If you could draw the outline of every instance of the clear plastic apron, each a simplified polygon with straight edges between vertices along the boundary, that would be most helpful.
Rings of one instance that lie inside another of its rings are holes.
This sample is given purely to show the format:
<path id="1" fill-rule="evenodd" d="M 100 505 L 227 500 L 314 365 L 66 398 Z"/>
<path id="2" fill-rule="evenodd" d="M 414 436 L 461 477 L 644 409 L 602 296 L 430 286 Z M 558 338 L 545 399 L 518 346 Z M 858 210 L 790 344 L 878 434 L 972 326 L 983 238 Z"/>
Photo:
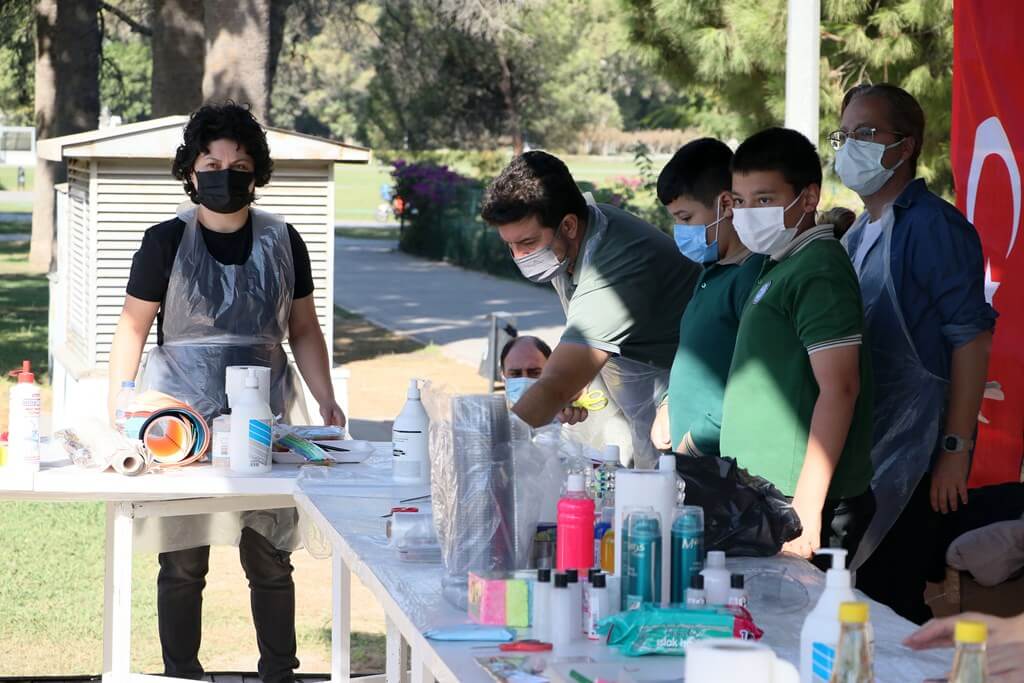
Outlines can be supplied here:
<path id="1" fill-rule="evenodd" d="M 287 332 L 294 291 L 294 269 L 290 238 L 283 218 L 251 208 L 252 250 L 245 264 L 223 265 L 210 255 L 202 236 L 195 206 L 185 205 L 177 212 L 186 224 L 170 276 L 163 307 L 163 344 L 150 349 L 141 375 L 141 390 L 156 389 L 194 406 L 208 421 L 226 410 L 225 371 L 230 365 L 258 365 L 271 367 L 271 409 L 287 422 L 308 423 L 301 387 L 282 347 Z M 243 526 L 254 529 L 284 551 L 298 547 L 295 509 L 139 519 L 134 526 L 137 552 L 164 552 L 212 544 L 237 545 Z"/>
<path id="2" fill-rule="evenodd" d="M 890 205 L 883 217 L 879 242 L 864 258 L 860 276 L 867 334 L 866 339 L 870 349 L 874 383 L 872 461 L 874 468 L 872 487 L 876 501 L 876 512 L 851 564 L 852 570 L 861 566 L 878 546 L 900 515 L 922 478 L 929 470 L 939 442 L 941 421 L 945 409 L 948 381 L 930 372 L 921 361 L 908 328 L 896 293 L 891 270 L 891 248 L 895 217 Z M 861 227 L 868 221 L 866 212 L 857 222 Z"/>
<path id="3" fill-rule="evenodd" d="M 656 413 L 659 399 L 667 390 L 670 370 L 620 356 L 613 356 L 600 371 L 600 378 L 611 402 L 617 410 L 608 410 L 591 414 L 586 422 L 623 419 L 627 423 L 631 445 L 620 444 L 622 461 L 642 470 L 656 467 L 659 454 L 650 439 L 650 432 Z M 596 204 L 590 194 L 585 194 L 590 211 L 587 229 L 590 233 L 576 264 L 577 270 L 589 267 L 596 252 L 607 237 L 608 227 L 607 218 Z M 567 313 L 574 288 L 571 274 L 562 274 L 552 281 L 564 309 Z M 603 426 L 596 433 L 605 434 L 616 431 L 614 426 Z"/>

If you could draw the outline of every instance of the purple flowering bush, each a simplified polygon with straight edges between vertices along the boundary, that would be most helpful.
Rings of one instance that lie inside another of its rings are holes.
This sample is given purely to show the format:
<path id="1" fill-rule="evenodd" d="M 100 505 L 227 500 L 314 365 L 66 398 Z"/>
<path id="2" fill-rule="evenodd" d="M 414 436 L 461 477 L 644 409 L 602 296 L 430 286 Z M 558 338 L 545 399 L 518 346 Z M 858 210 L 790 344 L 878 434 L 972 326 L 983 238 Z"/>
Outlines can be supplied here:
<path id="1" fill-rule="evenodd" d="M 393 162 L 392 174 L 396 196 L 401 197 L 404 203 L 403 214 L 407 216 L 411 213 L 434 213 L 442 210 L 455 200 L 460 188 L 476 184 L 473 180 L 451 170 L 448 166 L 429 163 L 406 162 L 403 158 Z"/>

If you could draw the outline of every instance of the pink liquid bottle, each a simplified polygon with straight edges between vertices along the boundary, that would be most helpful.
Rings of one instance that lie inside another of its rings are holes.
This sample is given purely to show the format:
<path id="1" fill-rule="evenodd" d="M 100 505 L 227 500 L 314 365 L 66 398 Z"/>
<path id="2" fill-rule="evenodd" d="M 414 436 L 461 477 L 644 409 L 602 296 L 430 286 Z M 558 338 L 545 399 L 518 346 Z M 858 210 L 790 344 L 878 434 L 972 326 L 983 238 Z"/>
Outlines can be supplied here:
<path id="1" fill-rule="evenodd" d="M 595 502 L 584 493 L 584 479 L 582 474 L 570 474 L 568 478 L 567 494 L 558 501 L 557 512 L 556 563 L 557 571 L 564 572 L 569 569 L 576 569 L 584 573 L 594 565 L 594 546 Z"/>

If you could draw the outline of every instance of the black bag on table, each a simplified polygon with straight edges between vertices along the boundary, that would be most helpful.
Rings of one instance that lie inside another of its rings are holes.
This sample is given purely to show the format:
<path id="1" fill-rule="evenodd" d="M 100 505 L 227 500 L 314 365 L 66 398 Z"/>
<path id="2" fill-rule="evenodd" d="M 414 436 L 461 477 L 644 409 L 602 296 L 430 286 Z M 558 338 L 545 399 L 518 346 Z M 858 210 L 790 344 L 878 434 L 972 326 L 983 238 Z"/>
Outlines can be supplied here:
<path id="1" fill-rule="evenodd" d="M 745 556 L 772 556 L 780 552 L 783 544 L 798 537 L 802 531 L 801 521 L 790 502 L 775 486 L 765 479 L 752 475 L 738 467 L 735 460 L 711 455 L 693 456 L 676 454 L 676 470 L 685 483 L 685 500 L 687 505 L 697 505 L 703 508 L 705 528 L 705 549 L 725 551 L 728 555 Z"/>

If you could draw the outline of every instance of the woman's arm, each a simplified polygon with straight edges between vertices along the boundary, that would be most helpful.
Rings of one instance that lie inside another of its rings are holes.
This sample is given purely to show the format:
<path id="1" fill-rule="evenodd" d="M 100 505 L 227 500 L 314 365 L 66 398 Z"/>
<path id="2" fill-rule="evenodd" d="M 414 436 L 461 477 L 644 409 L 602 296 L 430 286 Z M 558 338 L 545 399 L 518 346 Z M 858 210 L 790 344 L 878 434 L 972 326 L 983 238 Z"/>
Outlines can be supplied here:
<path id="1" fill-rule="evenodd" d="M 321 415 L 325 423 L 344 427 L 347 418 L 336 402 L 331 378 L 326 343 L 317 318 L 313 294 L 293 301 L 289 322 L 289 340 L 296 363 L 301 374 L 319 405 Z"/>
<path id="2" fill-rule="evenodd" d="M 109 361 L 108 410 L 109 420 L 113 424 L 116 407 L 116 399 L 123 381 L 136 379 L 142 352 L 145 342 L 161 303 L 148 301 L 127 295 L 114 336 Z"/>

